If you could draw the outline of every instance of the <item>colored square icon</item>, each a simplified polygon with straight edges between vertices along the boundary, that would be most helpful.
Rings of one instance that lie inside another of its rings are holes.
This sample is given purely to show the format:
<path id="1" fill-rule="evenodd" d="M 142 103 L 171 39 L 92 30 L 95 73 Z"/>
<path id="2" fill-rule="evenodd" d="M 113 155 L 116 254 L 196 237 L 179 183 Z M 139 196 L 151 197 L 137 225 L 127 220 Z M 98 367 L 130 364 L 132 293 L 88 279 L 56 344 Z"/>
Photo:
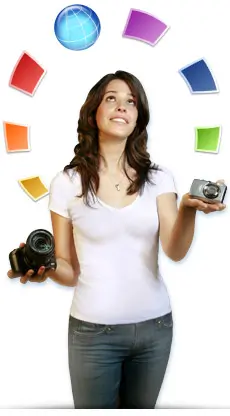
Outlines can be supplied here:
<path id="1" fill-rule="evenodd" d="M 152 15 L 141 10 L 131 9 L 127 20 L 125 28 L 123 32 L 123 37 L 133 38 L 134 39 L 143 41 L 153 46 L 154 46 L 165 33 L 169 27 L 163 22 Z"/>
<path id="2" fill-rule="evenodd" d="M 29 130 L 28 126 L 16 124 L 8 122 L 3 122 L 4 133 L 6 148 L 7 152 L 15 152 L 30 151 L 29 142 Z"/>
<path id="3" fill-rule="evenodd" d="M 33 177 L 26 178 L 18 181 L 20 185 L 30 198 L 36 201 L 47 195 L 48 195 L 48 190 L 41 180 L 39 176 L 35 176 Z"/>
<path id="4" fill-rule="evenodd" d="M 219 151 L 221 136 L 221 129 L 220 125 L 215 127 L 198 127 L 196 128 L 195 141 L 195 149 L 196 151 L 203 152 L 218 153 Z"/>
<path id="5" fill-rule="evenodd" d="M 204 59 L 199 60 L 186 66 L 179 71 L 182 77 L 183 77 L 189 88 L 191 93 L 195 94 L 202 93 L 214 93 L 219 92 L 215 81 L 212 73 L 209 67 Z"/>
<path id="6" fill-rule="evenodd" d="M 42 79 L 45 74 L 45 70 L 31 57 L 28 53 L 24 52 L 19 59 L 14 69 L 10 79 L 9 85 L 14 88 L 31 96 L 33 96 L 38 86 Z"/>

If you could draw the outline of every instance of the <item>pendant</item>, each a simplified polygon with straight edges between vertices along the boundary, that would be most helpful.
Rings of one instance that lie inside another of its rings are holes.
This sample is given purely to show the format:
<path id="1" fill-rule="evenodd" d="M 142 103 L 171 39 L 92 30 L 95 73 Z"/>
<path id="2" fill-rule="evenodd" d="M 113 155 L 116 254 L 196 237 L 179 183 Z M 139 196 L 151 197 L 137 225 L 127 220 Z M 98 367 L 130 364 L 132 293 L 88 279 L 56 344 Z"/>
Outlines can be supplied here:
<path id="1" fill-rule="evenodd" d="M 119 190 L 120 192 L 120 188 L 119 184 L 116 184 L 115 186 L 118 192 Z"/>

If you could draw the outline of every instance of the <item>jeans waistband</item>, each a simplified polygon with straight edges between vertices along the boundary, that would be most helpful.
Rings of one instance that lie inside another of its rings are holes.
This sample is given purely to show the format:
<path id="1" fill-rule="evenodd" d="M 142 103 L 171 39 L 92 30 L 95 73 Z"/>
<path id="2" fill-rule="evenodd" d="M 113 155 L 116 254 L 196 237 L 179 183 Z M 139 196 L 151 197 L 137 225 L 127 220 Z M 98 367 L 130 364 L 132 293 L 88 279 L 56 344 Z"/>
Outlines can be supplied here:
<path id="1" fill-rule="evenodd" d="M 85 323 L 87 325 L 96 328 L 100 328 L 100 327 L 108 325 L 108 326 L 113 327 L 119 326 L 136 325 L 151 322 L 157 322 L 166 319 L 172 319 L 172 312 L 170 312 L 168 313 L 151 319 L 151 318 L 147 320 L 138 322 L 121 324 L 120 323 L 116 324 L 103 323 L 97 323 L 85 321 L 79 319 L 74 317 L 70 314 L 69 317 L 69 321 L 70 321 L 81 324 Z"/>

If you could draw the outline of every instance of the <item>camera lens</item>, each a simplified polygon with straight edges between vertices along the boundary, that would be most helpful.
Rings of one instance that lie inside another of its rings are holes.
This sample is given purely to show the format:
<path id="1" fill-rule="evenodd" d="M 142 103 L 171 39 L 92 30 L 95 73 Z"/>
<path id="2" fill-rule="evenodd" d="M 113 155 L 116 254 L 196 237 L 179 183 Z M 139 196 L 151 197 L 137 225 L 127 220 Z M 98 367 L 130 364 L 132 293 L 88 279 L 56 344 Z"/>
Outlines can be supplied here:
<path id="1" fill-rule="evenodd" d="M 46 230 L 39 229 L 32 232 L 28 237 L 26 242 L 25 251 L 25 259 L 26 263 L 30 265 L 30 268 L 34 264 L 39 265 L 43 265 L 41 264 L 47 265 L 49 262 L 51 257 L 54 253 L 55 246 L 54 241 L 53 235 Z"/>
<path id="2" fill-rule="evenodd" d="M 46 230 L 39 229 L 32 232 L 29 236 L 26 243 L 29 247 L 31 252 L 32 252 L 37 255 L 50 255 L 53 251 L 54 247 L 54 243 L 53 236 Z"/>
<path id="3" fill-rule="evenodd" d="M 220 189 L 218 185 L 210 182 L 211 183 L 206 184 L 203 189 L 203 193 L 206 198 L 210 199 L 214 199 L 218 197 Z"/>
<path id="4" fill-rule="evenodd" d="M 47 254 L 51 251 L 50 250 L 52 251 L 52 242 L 50 238 L 50 236 L 44 235 L 42 237 L 41 233 L 37 234 L 36 234 L 32 237 L 30 242 L 31 248 L 34 252 L 43 254 Z"/>

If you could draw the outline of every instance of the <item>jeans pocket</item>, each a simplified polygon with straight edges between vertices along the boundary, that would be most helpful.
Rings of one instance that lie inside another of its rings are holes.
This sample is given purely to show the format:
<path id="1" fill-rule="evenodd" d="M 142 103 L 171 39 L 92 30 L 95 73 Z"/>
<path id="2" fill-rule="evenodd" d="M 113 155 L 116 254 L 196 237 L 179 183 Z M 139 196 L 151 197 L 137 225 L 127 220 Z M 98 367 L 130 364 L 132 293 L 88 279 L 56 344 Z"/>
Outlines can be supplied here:
<path id="1" fill-rule="evenodd" d="M 172 313 L 169 313 L 156 319 L 156 324 L 157 328 L 162 329 L 172 329 L 173 327 L 173 322 Z"/>
<path id="2" fill-rule="evenodd" d="M 107 329 L 107 325 L 100 324 L 96 324 L 89 322 L 82 321 L 77 319 L 73 318 L 70 323 L 70 332 L 72 332 L 73 337 L 77 336 L 86 337 L 93 337 L 101 335 L 105 333 Z"/>

